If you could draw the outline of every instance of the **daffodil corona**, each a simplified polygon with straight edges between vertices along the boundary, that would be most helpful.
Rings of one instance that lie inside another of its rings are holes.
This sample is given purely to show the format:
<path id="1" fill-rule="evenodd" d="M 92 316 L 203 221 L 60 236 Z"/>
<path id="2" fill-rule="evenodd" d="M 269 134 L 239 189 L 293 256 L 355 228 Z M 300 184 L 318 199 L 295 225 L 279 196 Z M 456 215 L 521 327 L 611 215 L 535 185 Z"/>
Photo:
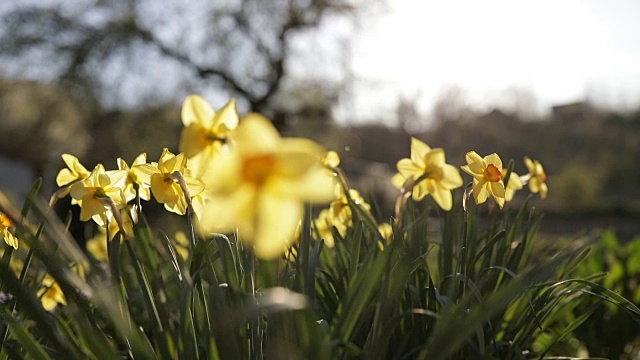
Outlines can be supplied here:
<path id="1" fill-rule="evenodd" d="M 415 138 L 412 138 L 411 145 L 411 158 L 405 158 L 398 161 L 397 166 L 399 173 L 393 176 L 392 181 L 393 185 L 398 188 L 402 188 L 411 181 L 413 181 L 412 195 L 414 200 L 418 201 L 424 199 L 427 195 L 431 195 L 436 203 L 444 210 L 451 210 L 453 203 L 451 191 L 462 186 L 463 181 L 457 168 L 445 162 L 445 154 L 443 149 L 439 148 L 431 148 L 423 142 Z"/>
<path id="2" fill-rule="evenodd" d="M 485 202 L 490 194 L 493 197 L 497 204 L 502 208 L 505 202 L 505 187 L 503 182 L 502 167 L 502 162 L 499 156 L 495 153 L 488 155 L 483 158 L 474 151 L 471 151 L 466 154 L 467 165 L 461 167 L 461 169 L 473 177 L 473 194 L 476 204 L 481 204 Z"/>
<path id="3" fill-rule="evenodd" d="M 281 255 L 294 241 L 296 228 L 303 214 L 305 202 L 322 202 L 332 200 L 334 192 L 334 184 L 320 163 L 320 159 L 324 152 L 320 146 L 310 140 L 293 138 L 281 138 L 269 120 L 258 114 L 251 114 L 243 118 L 235 132 L 231 135 L 234 146 L 228 151 L 220 153 L 212 161 L 203 179 L 206 185 L 207 199 L 201 218 L 201 224 L 204 231 L 230 232 L 236 228 L 241 239 L 254 247 L 256 255 L 261 258 L 270 259 Z"/>

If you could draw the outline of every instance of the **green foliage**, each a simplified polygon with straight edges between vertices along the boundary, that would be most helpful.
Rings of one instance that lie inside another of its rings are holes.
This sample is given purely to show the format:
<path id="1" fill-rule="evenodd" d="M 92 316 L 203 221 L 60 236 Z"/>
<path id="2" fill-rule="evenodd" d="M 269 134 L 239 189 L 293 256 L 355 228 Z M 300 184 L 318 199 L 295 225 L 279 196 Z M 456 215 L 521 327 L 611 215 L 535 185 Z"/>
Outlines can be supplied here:
<path id="1" fill-rule="evenodd" d="M 625 243 L 619 241 L 614 231 L 608 230 L 601 234 L 598 241 L 592 248 L 591 255 L 575 268 L 574 275 L 580 277 L 584 277 L 594 274 L 602 274 L 597 281 L 600 286 L 613 292 L 616 296 L 628 299 L 636 305 L 640 304 L 640 287 L 638 283 L 640 276 L 640 236 Z M 576 329 L 574 336 L 592 355 L 629 359 L 637 357 L 640 352 L 639 338 L 640 330 L 640 325 L 628 316 L 628 308 L 616 306 L 617 301 L 609 301 L 599 304 L 595 299 L 575 307 L 573 311 L 564 313 L 567 317 L 582 313 L 586 307 L 596 306 L 590 319 L 591 326 L 583 326 Z"/>
<path id="2" fill-rule="evenodd" d="M 506 208 L 480 217 L 475 205 L 430 217 L 437 209 L 408 201 L 394 224 L 393 239 L 387 245 L 369 214 L 351 200 L 353 224 L 343 237 L 334 229 L 335 248 L 330 249 L 314 239 L 317 235 L 309 209 L 301 227 L 299 242 L 282 260 L 258 262 L 251 251 L 234 237 L 217 234 L 202 237 L 191 234 L 190 256 L 182 258 L 173 239 L 150 228 L 141 212 L 132 236 L 119 233 L 108 243 L 109 264 L 90 260 L 78 247 L 60 222 L 48 214 L 48 208 L 34 196 L 25 206 L 23 221 L 16 224 L 22 248 L 29 247 L 20 272 L 13 272 L 11 264 L 23 255 L 10 249 L 5 250 L 0 267 L 4 304 L 0 312 L 1 358 L 76 359 L 164 358 L 169 359 L 259 359 L 267 358 L 368 359 L 505 359 L 542 358 L 553 353 L 606 302 L 618 306 L 629 320 L 640 320 L 640 309 L 615 291 L 620 279 L 613 270 L 601 286 L 594 275 L 603 269 L 583 246 L 571 246 L 547 257 L 532 258 L 530 249 L 542 218 L 533 212 L 530 198 L 516 213 Z M 46 272 L 58 283 L 67 303 L 47 312 L 38 299 L 41 281 Z M 637 261 L 624 268 L 639 271 Z M 628 254 L 638 254 L 629 244 Z M 2 212 L 14 213 L 3 204 Z"/>

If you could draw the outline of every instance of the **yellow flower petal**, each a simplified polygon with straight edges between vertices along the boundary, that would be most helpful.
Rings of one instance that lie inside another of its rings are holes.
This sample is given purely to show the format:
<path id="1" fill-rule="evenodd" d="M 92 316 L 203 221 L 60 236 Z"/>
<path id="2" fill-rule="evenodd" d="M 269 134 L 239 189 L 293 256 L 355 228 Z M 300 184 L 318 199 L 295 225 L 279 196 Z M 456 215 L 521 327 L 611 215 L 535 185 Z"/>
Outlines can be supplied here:
<path id="1" fill-rule="evenodd" d="M 443 188 L 438 186 L 434 181 L 433 188 L 429 190 L 431 195 L 434 200 L 443 210 L 448 211 L 452 209 L 453 203 L 452 195 L 450 190 Z"/>
<path id="2" fill-rule="evenodd" d="M 304 212 L 303 204 L 298 201 L 271 195 L 270 193 L 266 192 L 260 195 L 258 207 L 259 207 L 258 222 L 255 235 L 255 252 L 257 257 L 264 259 L 274 259 L 282 254 L 284 248 L 288 248 L 293 242 L 295 238 L 295 233 L 298 223 L 302 217 Z"/>
<path id="3" fill-rule="evenodd" d="M 56 178 L 56 182 L 58 186 L 63 186 L 68 184 L 74 181 L 81 180 L 87 177 L 90 173 L 79 161 L 75 156 L 68 154 L 62 154 L 62 158 L 68 168 L 61 170 L 58 174 Z"/>
<path id="4" fill-rule="evenodd" d="M 266 118 L 259 114 L 252 113 L 243 117 L 242 121 L 234 133 L 230 135 L 236 143 L 243 144 L 238 148 L 243 156 L 250 156 L 257 153 L 270 152 L 277 148 L 281 140 L 280 136 L 271 122 Z"/>
<path id="5" fill-rule="evenodd" d="M 498 155 L 499 154 L 493 153 L 489 155 L 487 155 L 484 159 L 485 165 L 493 164 L 498 170 L 502 170 L 502 161 Z"/>
<path id="6" fill-rule="evenodd" d="M 201 124 L 197 123 L 191 123 L 183 129 L 180 139 L 180 151 L 184 153 L 188 158 L 195 156 L 206 148 L 210 143 L 207 137 L 208 130 L 204 128 Z"/>
<path id="7" fill-rule="evenodd" d="M 431 179 L 425 179 L 414 185 L 413 191 L 412 193 L 412 197 L 415 201 L 419 201 L 425 198 L 426 196 L 430 194 L 429 187 L 428 183 L 432 181 Z"/>
<path id="8" fill-rule="evenodd" d="M 442 172 L 442 177 L 440 180 L 440 185 L 449 190 L 457 188 L 462 186 L 464 182 L 461 176 L 456 167 L 452 165 L 448 164 L 444 164 L 441 168 Z"/>
<path id="9" fill-rule="evenodd" d="M 156 173 L 151 176 L 150 183 L 153 195 L 157 202 L 162 203 L 172 203 L 176 202 L 181 193 L 181 191 L 178 184 L 172 181 L 167 174 Z"/>
<path id="10" fill-rule="evenodd" d="M 411 161 L 420 167 L 425 167 L 425 159 L 427 155 L 432 149 L 425 143 L 413 137 L 411 139 Z"/>
<path id="11" fill-rule="evenodd" d="M 404 158 L 397 162 L 397 168 L 399 172 L 403 177 L 407 178 L 413 178 L 415 181 L 422 174 L 424 173 L 424 168 L 419 167 L 418 165 L 408 158 Z"/>
<path id="12" fill-rule="evenodd" d="M 401 189 L 404 185 L 407 180 L 401 173 L 397 173 L 392 176 L 391 181 L 394 187 Z"/>
<path id="13" fill-rule="evenodd" d="M 185 128 L 193 123 L 197 123 L 204 128 L 210 129 L 213 124 L 213 119 L 215 112 L 209 103 L 201 97 L 197 95 L 190 95 L 185 100 L 183 104 L 181 117 Z"/>
<path id="14" fill-rule="evenodd" d="M 215 114 L 211 130 L 218 136 L 222 137 L 226 136 L 227 132 L 234 129 L 238 126 L 239 120 L 236 108 L 236 104 L 235 99 L 231 99 L 218 113 Z"/>
<path id="15" fill-rule="evenodd" d="M 82 221 L 87 221 L 91 219 L 94 215 L 103 213 L 108 209 L 103 203 L 103 202 L 95 198 L 91 195 L 86 195 L 82 200 L 80 219 Z"/>
<path id="16" fill-rule="evenodd" d="M 480 204 L 484 203 L 488 199 L 489 193 L 486 189 L 485 185 L 487 183 L 482 180 L 474 183 L 473 188 L 473 194 L 475 202 L 479 205 Z"/>

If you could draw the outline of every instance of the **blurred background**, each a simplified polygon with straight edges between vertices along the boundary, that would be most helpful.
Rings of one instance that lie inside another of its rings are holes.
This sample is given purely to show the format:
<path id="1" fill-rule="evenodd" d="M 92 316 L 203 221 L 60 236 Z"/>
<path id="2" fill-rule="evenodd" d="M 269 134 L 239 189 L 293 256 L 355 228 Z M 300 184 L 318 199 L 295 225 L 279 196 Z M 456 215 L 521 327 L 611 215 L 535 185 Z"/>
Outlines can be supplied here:
<path id="1" fill-rule="evenodd" d="M 396 190 L 388 183 L 398 160 L 408 156 L 411 135 L 446 150 L 449 164 L 464 165 L 464 154 L 471 149 L 483 155 L 497 151 L 505 161 L 514 160 L 516 173 L 526 173 L 522 158 L 526 155 L 541 161 L 549 177 L 549 198 L 536 204 L 547 213 L 542 230 L 551 234 L 573 234 L 596 228 L 613 228 L 623 240 L 640 233 L 640 43 L 640 4 L 633 1 L 477 1 L 420 2 L 405 0 L 219 0 L 215 1 L 143 0 L 25 0 L 0 3 L 0 188 L 20 204 L 33 181 L 42 175 L 47 196 L 55 190 L 55 174 L 64 166 L 60 154 L 74 153 L 89 170 L 99 162 L 112 169 L 118 156 L 130 161 L 143 150 L 155 162 L 164 146 L 176 152 L 181 129 L 180 106 L 187 94 L 200 93 L 217 109 L 234 97 L 241 113 L 256 111 L 266 114 L 285 135 L 310 137 L 339 152 L 353 186 L 378 208 L 380 218 L 389 219 Z"/>

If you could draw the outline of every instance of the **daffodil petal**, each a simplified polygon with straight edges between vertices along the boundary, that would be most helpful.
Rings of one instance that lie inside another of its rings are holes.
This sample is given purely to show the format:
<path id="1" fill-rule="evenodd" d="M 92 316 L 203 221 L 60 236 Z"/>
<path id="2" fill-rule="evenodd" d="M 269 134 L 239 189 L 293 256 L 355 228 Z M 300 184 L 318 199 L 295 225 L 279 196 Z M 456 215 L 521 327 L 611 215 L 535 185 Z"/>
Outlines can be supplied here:
<path id="1" fill-rule="evenodd" d="M 179 149 L 189 158 L 195 156 L 208 146 L 210 142 L 207 139 L 207 130 L 203 128 L 201 124 L 197 123 L 192 123 L 185 127 L 184 127 L 181 133 Z"/>
<path id="2" fill-rule="evenodd" d="M 221 136 L 225 136 L 227 132 L 234 129 L 238 126 L 239 120 L 236 108 L 236 104 L 235 99 L 231 99 L 219 112 L 215 114 L 213 122 L 213 130 L 216 135 Z"/>
<path id="3" fill-rule="evenodd" d="M 432 180 L 429 179 L 425 179 L 414 185 L 412 196 L 414 200 L 419 201 L 425 198 L 430 193 L 429 190 L 428 182 Z"/>
<path id="4" fill-rule="evenodd" d="M 484 158 L 485 164 L 486 165 L 492 164 L 498 168 L 500 171 L 502 168 L 502 161 L 498 155 L 499 154 L 493 153 L 489 155 L 488 155 Z"/>
<path id="5" fill-rule="evenodd" d="M 474 181 L 473 190 L 473 194 L 475 202 L 479 205 L 480 204 L 484 203 L 487 199 L 489 194 L 485 187 L 486 183 L 486 181 L 482 180 L 478 181 Z"/>
<path id="6" fill-rule="evenodd" d="M 420 167 L 425 167 L 425 159 L 427 155 L 432 149 L 425 143 L 421 141 L 416 138 L 412 137 L 411 140 L 411 161 Z"/>
<path id="7" fill-rule="evenodd" d="M 489 182 L 490 189 L 492 194 L 497 197 L 504 198 L 505 196 L 505 188 L 503 183 L 501 182 Z"/>
<path id="8" fill-rule="evenodd" d="M 442 172 L 442 179 L 440 179 L 440 184 L 445 188 L 451 190 L 463 186 L 463 180 L 458 170 L 455 166 L 448 164 L 444 164 L 441 168 Z"/>
<path id="9" fill-rule="evenodd" d="M 415 181 L 420 175 L 424 173 L 424 168 L 419 167 L 411 160 L 407 158 L 399 160 L 397 164 L 397 168 L 400 174 L 407 178 L 413 177 Z"/>
<path id="10" fill-rule="evenodd" d="M 72 173 L 69 169 L 65 168 L 65 169 L 60 170 L 58 174 L 57 173 L 56 182 L 59 187 L 60 187 L 64 186 L 78 179 L 77 176 Z"/>
<path id="11" fill-rule="evenodd" d="M 447 211 L 451 210 L 453 203 L 452 195 L 450 190 L 445 189 L 434 186 L 433 191 L 430 193 L 436 203 L 444 210 Z"/>
<path id="12" fill-rule="evenodd" d="M 213 118 L 215 114 L 215 111 L 207 101 L 198 95 L 190 95 L 184 101 L 181 115 L 184 126 L 186 127 L 193 123 L 198 123 L 203 127 L 209 129 L 213 124 Z"/>
<path id="13" fill-rule="evenodd" d="M 393 175 L 391 179 L 391 182 L 393 186 L 399 189 L 402 189 L 407 179 L 400 173 L 397 173 Z"/>
<path id="14" fill-rule="evenodd" d="M 283 254 L 283 249 L 287 248 L 293 243 L 296 229 L 298 223 L 302 217 L 304 210 L 303 204 L 298 201 L 274 196 L 268 193 L 263 193 L 259 199 L 258 208 L 259 213 L 257 218 L 258 222 L 255 235 L 255 252 L 257 257 L 263 259 L 273 259 Z"/>
<path id="15" fill-rule="evenodd" d="M 270 152 L 277 148 L 281 141 L 280 135 L 270 121 L 260 114 L 252 113 L 243 117 L 236 131 L 231 134 L 235 142 L 243 144 L 241 151 L 243 156 L 246 156 L 258 153 Z"/>

